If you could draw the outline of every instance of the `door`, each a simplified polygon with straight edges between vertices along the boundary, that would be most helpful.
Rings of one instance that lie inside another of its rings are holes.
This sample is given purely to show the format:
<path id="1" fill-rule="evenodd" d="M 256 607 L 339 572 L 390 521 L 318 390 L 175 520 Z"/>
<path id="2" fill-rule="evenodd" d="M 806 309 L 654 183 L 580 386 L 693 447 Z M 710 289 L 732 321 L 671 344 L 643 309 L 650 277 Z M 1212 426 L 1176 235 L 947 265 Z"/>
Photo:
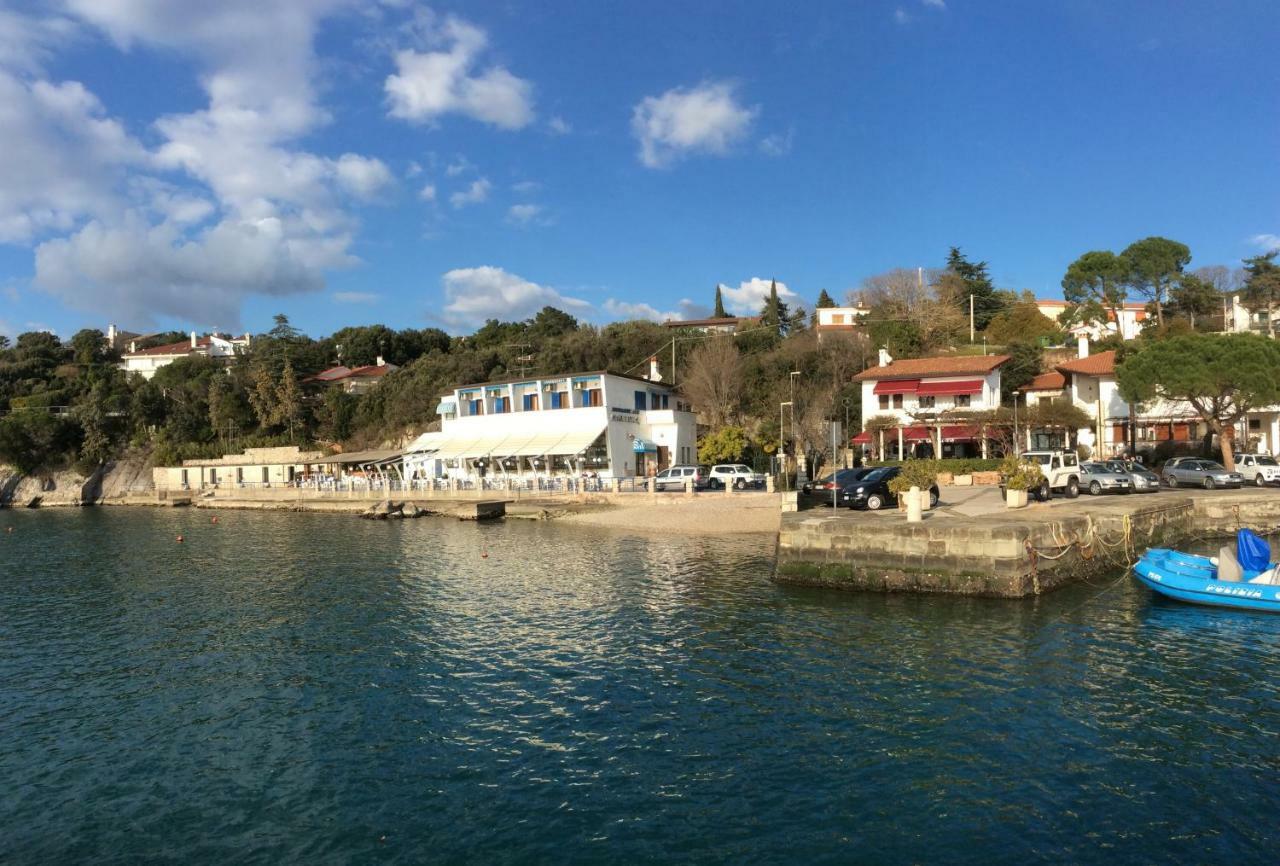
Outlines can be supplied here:
<path id="1" fill-rule="evenodd" d="M 670 449 L 665 446 L 658 446 L 657 451 L 657 455 L 658 467 L 663 468 L 667 467 L 671 464 L 670 457 Z"/>

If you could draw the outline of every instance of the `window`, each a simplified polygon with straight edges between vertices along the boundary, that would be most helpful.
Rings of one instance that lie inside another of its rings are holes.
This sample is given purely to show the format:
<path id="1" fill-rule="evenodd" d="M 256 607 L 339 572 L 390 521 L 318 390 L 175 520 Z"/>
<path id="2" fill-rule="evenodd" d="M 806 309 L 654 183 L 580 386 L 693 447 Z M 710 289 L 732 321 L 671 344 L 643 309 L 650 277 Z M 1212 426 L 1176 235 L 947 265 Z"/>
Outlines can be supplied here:
<path id="1" fill-rule="evenodd" d="M 893 408 L 898 409 L 902 409 L 904 405 L 904 394 L 893 394 Z"/>
<path id="2" fill-rule="evenodd" d="M 660 408 L 660 395 L 656 394 L 650 394 L 650 408 L 656 410 Z"/>
<path id="3" fill-rule="evenodd" d="M 879 396 L 879 406 L 880 410 L 888 410 L 890 405 L 889 396 L 883 394 Z"/>
<path id="4" fill-rule="evenodd" d="M 264 484 L 269 482 L 269 467 L 264 466 L 262 469 L 262 479 L 261 479 Z"/>
<path id="5" fill-rule="evenodd" d="M 661 408 L 665 410 L 669 408 L 669 395 L 665 394 L 661 398 Z"/>
<path id="6" fill-rule="evenodd" d="M 642 391 L 634 391 L 634 407 L 637 412 L 644 411 L 646 407 L 647 401 L 646 392 Z"/>
<path id="7" fill-rule="evenodd" d="M 510 397 L 494 397 L 494 406 L 493 410 L 495 414 L 502 414 L 510 411 Z"/>
<path id="8" fill-rule="evenodd" d="M 935 408 L 935 398 L 933 395 L 926 395 L 918 397 L 918 406 L 921 408 Z"/>
<path id="9" fill-rule="evenodd" d="M 243 483 L 243 469 L 238 467 L 236 470 L 236 483 Z"/>
<path id="10" fill-rule="evenodd" d="M 955 395 L 955 406 L 960 408 L 969 407 L 971 404 L 971 395 L 967 394 Z"/>
<path id="11" fill-rule="evenodd" d="M 469 409 L 468 414 L 472 416 L 477 416 L 482 414 L 482 399 L 473 399 L 468 401 Z"/>
<path id="12" fill-rule="evenodd" d="M 538 408 L 538 395 L 531 393 L 523 395 L 522 400 L 522 407 L 524 411 L 536 411 Z"/>

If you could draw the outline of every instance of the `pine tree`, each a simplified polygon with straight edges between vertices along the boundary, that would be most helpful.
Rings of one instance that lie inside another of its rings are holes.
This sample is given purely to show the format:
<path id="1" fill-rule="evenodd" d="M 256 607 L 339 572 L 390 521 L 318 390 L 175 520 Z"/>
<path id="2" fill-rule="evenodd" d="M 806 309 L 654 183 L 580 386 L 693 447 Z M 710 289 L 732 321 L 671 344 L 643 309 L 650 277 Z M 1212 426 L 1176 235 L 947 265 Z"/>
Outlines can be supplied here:
<path id="1" fill-rule="evenodd" d="M 815 305 L 815 309 L 831 308 L 837 306 L 835 302 L 824 288 L 821 290 Z"/>
<path id="2" fill-rule="evenodd" d="M 715 291 L 714 312 L 713 314 L 715 318 L 727 318 L 728 316 L 724 306 L 721 286 L 717 283 Z"/>
<path id="3" fill-rule="evenodd" d="M 990 278 L 986 262 L 971 263 L 958 247 L 951 247 L 947 262 L 948 270 L 960 277 L 964 284 L 963 311 L 967 316 L 968 312 L 969 295 L 972 295 L 975 327 L 979 331 L 985 330 L 991 319 L 1004 308 L 1004 303 L 998 294 Z"/>
<path id="4" fill-rule="evenodd" d="M 788 306 L 779 299 L 776 281 L 771 281 L 770 293 L 762 309 L 760 316 L 762 326 L 781 336 L 785 335 L 788 326 L 789 318 Z"/>
<path id="5" fill-rule="evenodd" d="M 805 331 L 809 324 L 809 315 L 803 307 L 798 306 L 787 318 L 787 330 L 789 334 L 794 334 Z"/>
<path id="6" fill-rule="evenodd" d="M 291 361 L 286 357 L 280 383 L 277 390 L 277 422 L 287 426 L 291 442 L 294 437 L 295 426 L 300 425 L 303 419 L 303 408 L 301 395 L 294 372 Z"/>
<path id="7" fill-rule="evenodd" d="M 276 425 L 278 416 L 278 390 L 269 370 L 264 363 L 256 363 L 252 372 L 252 385 L 248 395 L 251 406 L 261 428 L 266 429 Z"/>

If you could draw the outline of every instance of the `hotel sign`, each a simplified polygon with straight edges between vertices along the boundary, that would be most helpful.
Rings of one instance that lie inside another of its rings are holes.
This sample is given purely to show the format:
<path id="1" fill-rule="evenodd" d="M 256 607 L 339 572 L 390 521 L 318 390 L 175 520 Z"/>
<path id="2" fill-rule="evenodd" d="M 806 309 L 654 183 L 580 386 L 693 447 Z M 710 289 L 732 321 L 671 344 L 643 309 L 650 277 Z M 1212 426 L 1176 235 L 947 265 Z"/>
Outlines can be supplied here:
<path id="1" fill-rule="evenodd" d="M 640 422 L 639 415 L 625 410 L 613 409 L 611 412 L 610 421 L 615 422 L 637 424 Z"/>

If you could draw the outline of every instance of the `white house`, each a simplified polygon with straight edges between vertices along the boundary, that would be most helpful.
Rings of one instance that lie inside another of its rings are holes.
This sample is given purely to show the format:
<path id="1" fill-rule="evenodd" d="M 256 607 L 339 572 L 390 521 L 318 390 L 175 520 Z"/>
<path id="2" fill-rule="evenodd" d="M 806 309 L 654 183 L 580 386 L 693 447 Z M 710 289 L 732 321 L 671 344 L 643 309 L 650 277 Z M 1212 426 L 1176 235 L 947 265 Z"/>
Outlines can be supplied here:
<path id="1" fill-rule="evenodd" d="M 967 412 L 993 410 L 1001 405 L 1000 367 L 1011 358 L 1007 355 L 959 356 L 935 357 L 894 361 L 886 350 L 880 349 L 878 365 L 856 375 L 853 381 L 862 383 L 862 432 L 852 439 L 853 443 L 903 455 L 910 449 L 919 453 L 927 447 L 938 456 L 974 456 L 974 452 L 986 451 L 986 443 L 977 428 L 964 423 L 963 416 Z M 890 426 L 877 424 L 882 428 L 874 433 L 866 429 L 873 419 L 890 421 Z"/>
<path id="2" fill-rule="evenodd" d="M 665 328 L 695 330 L 705 333 L 714 333 L 733 334 L 759 323 L 757 318 L 728 316 L 701 319 L 681 320 L 667 320 L 662 323 Z"/>
<path id="3" fill-rule="evenodd" d="M 437 408 L 442 430 L 422 435 L 406 449 L 404 475 L 409 480 L 447 476 L 470 480 L 480 477 L 516 477 L 525 479 L 593 473 L 605 479 L 650 475 L 671 465 L 697 462 L 695 414 L 671 386 L 661 383 L 655 359 L 650 360 L 650 378 L 638 378 L 600 371 L 553 376 L 527 377 L 462 386 L 443 396 Z"/>
<path id="4" fill-rule="evenodd" d="M 815 312 L 815 330 L 820 341 L 824 334 L 846 332 L 856 329 L 862 321 L 870 312 L 869 308 L 861 305 L 850 307 L 834 307 L 818 308 Z"/>
<path id="5" fill-rule="evenodd" d="M 379 384 L 384 377 L 401 368 L 396 365 L 386 362 L 382 356 L 377 356 L 375 364 L 351 368 L 341 365 L 324 370 L 307 378 L 303 382 L 320 384 L 340 388 L 347 393 L 357 395 L 366 393 Z"/>
<path id="6" fill-rule="evenodd" d="M 1131 340 L 1138 336 L 1147 317 L 1146 304 L 1137 302 L 1125 302 L 1120 306 L 1118 327 L 1115 314 L 1109 309 L 1106 313 L 1106 321 L 1081 323 L 1071 327 L 1070 332 L 1078 336 L 1083 334 L 1094 340 L 1100 339 L 1107 334 L 1119 333 L 1122 339 Z M 1056 323 L 1061 313 L 1075 306 L 1063 300 L 1055 299 L 1038 299 L 1036 304 L 1041 313 Z"/>
<path id="7" fill-rule="evenodd" d="M 236 357 L 237 353 L 249 349 L 251 336 L 247 334 L 239 338 L 214 334 L 199 338 L 192 330 L 189 340 L 138 350 L 135 341 L 130 343 L 128 352 L 122 355 L 120 366 L 126 373 L 136 373 L 147 379 L 151 379 L 157 370 L 181 358 L 192 356 L 204 356 L 214 358 L 228 364 Z"/>

